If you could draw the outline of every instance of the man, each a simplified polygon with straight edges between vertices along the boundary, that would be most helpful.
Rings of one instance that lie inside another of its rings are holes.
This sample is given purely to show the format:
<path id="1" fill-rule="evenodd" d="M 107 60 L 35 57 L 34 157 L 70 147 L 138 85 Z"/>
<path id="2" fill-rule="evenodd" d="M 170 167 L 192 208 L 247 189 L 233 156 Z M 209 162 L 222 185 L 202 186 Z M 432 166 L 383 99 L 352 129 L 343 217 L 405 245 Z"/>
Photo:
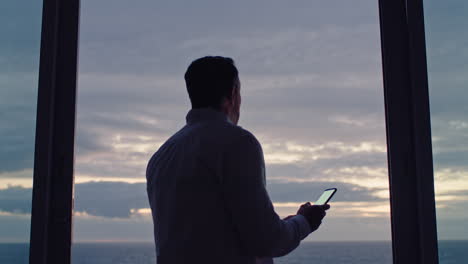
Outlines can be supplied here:
<path id="1" fill-rule="evenodd" d="M 318 228 L 329 206 L 314 206 L 307 203 L 301 206 L 296 215 L 290 216 L 283 220 L 276 214 L 265 187 L 265 167 L 262 149 L 258 141 L 251 133 L 237 125 L 239 119 L 241 100 L 238 72 L 232 59 L 223 57 L 205 57 L 193 61 L 185 74 L 186 85 L 192 106 L 186 117 L 187 124 L 164 143 L 150 160 L 147 169 L 147 190 L 154 223 L 154 232 L 158 264 L 177 263 L 234 263 L 239 264 L 256 263 L 272 263 L 271 258 L 286 255 L 298 246 L 301 240 Z"/>

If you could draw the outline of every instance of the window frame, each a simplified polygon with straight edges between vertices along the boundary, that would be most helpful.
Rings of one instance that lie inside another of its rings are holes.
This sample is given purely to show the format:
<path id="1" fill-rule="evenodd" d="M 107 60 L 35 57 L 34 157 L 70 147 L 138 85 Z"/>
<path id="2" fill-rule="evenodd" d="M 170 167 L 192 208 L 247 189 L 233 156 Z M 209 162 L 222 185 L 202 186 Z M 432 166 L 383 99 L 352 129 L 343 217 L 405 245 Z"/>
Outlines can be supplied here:
<path id="1" fill-rule="evenodd" d="M 39 74 L 35 146 L 33 184 L 33 196 L 31 216 L 30 253 L 29 261 L 32 264 L 63 264 L 70 263 L 72 226 L 74 151 L 77 65 L 79 12 L 79 0 L 43 0 L 41 42 Z"/>
<path id="2" fill-rule="evenodd" d="M 425 39 L 423 5 L 422 0 L 379 0 L 384 90 L 386 121 L 389 180 L 391 212 L 393 263 L 409 263 L 432 264 L 438 263 L 438 253 L 435 205 L 432 148 Z"/>
<path id="3" fill-rule="evenodd" d="M 393 264 L 437 264 L 438 260 L 432 152 L 427 73 L 423 5 L 422 0 L 379 0 L 380 26 L 387 141 L 392 233 Z M 66 264 L 71 262 L 73 193 L 74 145 L 76 113 L 76 93 L 80 0 L 43 0 L 43 11 L 38 94 L 32 211 L 31 222 L 30 264 Z"/>

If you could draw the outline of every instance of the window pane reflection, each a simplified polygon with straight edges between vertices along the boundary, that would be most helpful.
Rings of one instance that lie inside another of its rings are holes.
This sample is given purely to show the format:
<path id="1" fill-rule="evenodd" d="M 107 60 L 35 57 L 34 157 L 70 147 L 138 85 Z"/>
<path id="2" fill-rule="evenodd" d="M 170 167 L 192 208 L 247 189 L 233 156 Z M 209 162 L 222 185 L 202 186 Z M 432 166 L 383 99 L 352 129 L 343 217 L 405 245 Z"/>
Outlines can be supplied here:
<path id="1" fill-rule="evenodd" d="M 108 244 L 87 244 L 83 242 L 116 241 L 134 257 L 143 247 L 130 246 L 129 242 L 142 241 L 152 242 L 152 221 L 146 198 L 145 181 L 146 163 L 155 150 L 173 133 L 185 124 L 185 116 L 190 107 L 182 75 L 192 60 L 207 55 L 229 56 L 235 60 L 240 71 L 242 102 L 240 125 L 254 133 L 263 145 L 267 167 L 267 186 L 278 213 L 282 216 L 295 213 L 301 202 L 316 200 L 325 188 L 338 187 L 326 223 L 293 254 L 277 262 L 346 263 L 366 259 L 371 263 L 391 263 L 389 202 L 378 11 L 377 1 L 191 1 L 164 3 L 140 1 L 131 4 L 124 0 L 92 1 L 82 1 L 80 45 L 80 61 L 75 198 L 74 260 L 78 263 L 90 253 L 87 248 L 102 247 L 100 259 L 112 259 L 107 253 L 112 247 Z M 154 263 L 154 252 L 150 251 L 144 257 L 137 255 L 142 263 Z"/>
<path id="2" fill-rule="evenodd" d="M 30 216 L 32 193 L 31 189 L 33 170 L 36 109 L 40 43 L 42 8 L 42 1 L 25 1 L 5 0 L 0 2 L 0 119 L 1 123 L 0 128 L 0 263 L 28 263 L 29 249 Z"/>
<path id="3" fill-rule="evenodd" d="M 464 263 L 468 258 L 468 212 L 468 118 L 466 114 L 468 110 L 467 100 L 468 96 L 467 82 L 468 67 L 466 62 L 468 58 L 468 43 L 465 32 L 468 25 L 468 5 L 465 1 L 459 0 L 437 1 L 425 1 L 425 13 L 429 83 L 431 110 L 432 136 L 434 160 L 435 184 L 439 246 L 439 257 L 441 263 Z"/>

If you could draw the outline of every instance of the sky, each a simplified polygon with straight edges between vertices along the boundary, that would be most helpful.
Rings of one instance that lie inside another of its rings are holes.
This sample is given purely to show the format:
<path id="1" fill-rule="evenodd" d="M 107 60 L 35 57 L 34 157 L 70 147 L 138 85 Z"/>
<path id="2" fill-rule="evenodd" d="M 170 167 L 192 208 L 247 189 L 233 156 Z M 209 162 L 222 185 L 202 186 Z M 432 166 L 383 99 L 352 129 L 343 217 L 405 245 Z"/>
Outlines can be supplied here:
<path id="1" fill-rule="evenodd" d="M 80 35 L 75 172 L 74 241 L 152 241 L 152 221 L 146 196 L 145 173 L 147 161 L 164 141 L 183 126 L 190 105 L 182 76 L 191 60 L 208 55 L 232 56 L 240 72 L 242 103 L 239 125 L 253 133 L 261 143 L 265 154 L 268 192 L 280 217 L 294 214 L 301 203 L 317 199 L 325 188 L 338 188 L 326 218 L 320 229 L 306 239 L 314 241 L 390 240 L 390 218 L 381 59 L 377 1 L 366 0 L 294 1 L 265 0 L 251 1 L 170 1 L 82 0 Z M 461 1 L 450 0 L 445 4 L 426 1 L 426 26 L 437 200 L 439 237 L 443 239 L 468 239 L 468 232 L 464 227 L 467 219 L 468 180 L 468 124 L 466 99 L 467 41 L 461 34 L 468 25 L 465 16 L 468 6 Z M 35 111 L 40 30 L 40 5 L 8 0 L 0 12 L 0 33 L 12 37 L 0 43 L 0 85 L 8 89 L 0 89 L 0 146 L 0 242 L 25 241 L 29 238 Z"/>

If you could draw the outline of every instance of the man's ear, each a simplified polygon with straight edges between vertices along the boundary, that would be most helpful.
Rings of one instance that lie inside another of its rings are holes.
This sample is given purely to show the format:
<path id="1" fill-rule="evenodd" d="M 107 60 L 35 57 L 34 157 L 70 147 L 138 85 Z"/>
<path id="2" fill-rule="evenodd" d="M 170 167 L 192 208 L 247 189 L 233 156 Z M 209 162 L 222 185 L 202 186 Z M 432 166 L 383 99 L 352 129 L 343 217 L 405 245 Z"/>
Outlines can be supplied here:
<path id="1" fill-rule="evenodd" d="M 226 97 L 225 97 L 222 102 L 221 107 L 223 109 L 227 110 L 231 108 L 233 103 L 232 102 L 232 98 L 230 99 Z"/>
<path id="2" fill-rule="evenodd" d="M 238 88 L 234 87 L 231 92 L 231 99 L 232 101 L 235 100 L 236 93 L 236 89 Z"/>
<path id="3" fill-rule="evenodd" d="M 234 106 L 234 104 L 237 100 L 238 102 L 238 90 L 239 88 L 235 86 L 234 87 L 232 90 L 231 95 L 231 101 Z"/>

